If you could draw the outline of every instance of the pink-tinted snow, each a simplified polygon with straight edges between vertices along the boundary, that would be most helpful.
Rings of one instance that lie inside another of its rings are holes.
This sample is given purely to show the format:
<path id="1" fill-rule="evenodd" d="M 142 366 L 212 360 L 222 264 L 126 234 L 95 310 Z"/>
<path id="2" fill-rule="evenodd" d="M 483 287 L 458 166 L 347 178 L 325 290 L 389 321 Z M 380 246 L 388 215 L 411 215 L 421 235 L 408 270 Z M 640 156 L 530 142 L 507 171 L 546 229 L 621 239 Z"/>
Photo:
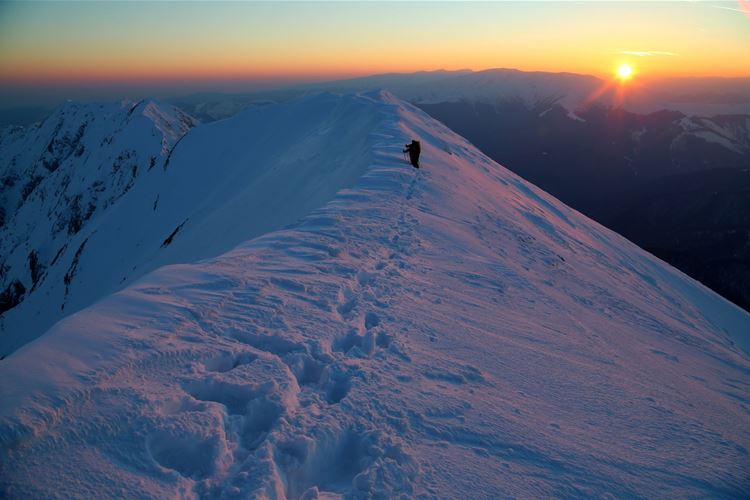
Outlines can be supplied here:
<path id="1" fill-rule="evenodd" d="M 428 116 L 386 94 L 348 96 L 375 119 L 357 133 L 346 120 L 331 120 L 328 132 L 334 138 L 347 134 L 371 163 L 356 183 L 291 227 L 259 236 L 214 259 L 160 268 L 131 286 L 66 319 L 0 363 L 0 493 L 9 497 L 143 497 L 380 498 L 408 497 L 471 498 L 566 496 L 722 497 L 750 495 L 750 361 L 747 353 L 750 316 L 689 278 L 515 176 Z M 422 140 L 422 170 L 414 170 L 402 159 L 401 146 L 413 137 Z M 275 135 L 295 122 L 292 106 L 268 128 Z M 282 156 L 299 145 L 279 145 L 273 153 Z"/>

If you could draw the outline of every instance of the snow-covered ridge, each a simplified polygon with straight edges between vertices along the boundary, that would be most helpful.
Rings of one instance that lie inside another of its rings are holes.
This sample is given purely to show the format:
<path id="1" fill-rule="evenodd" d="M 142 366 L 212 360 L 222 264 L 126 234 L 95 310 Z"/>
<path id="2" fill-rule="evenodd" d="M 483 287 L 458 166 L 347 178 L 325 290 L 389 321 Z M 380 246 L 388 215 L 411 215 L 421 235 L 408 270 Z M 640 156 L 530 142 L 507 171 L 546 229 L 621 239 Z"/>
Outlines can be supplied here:
<path id="1" fill-rule="evenodd" d="M 161 151 L 159 167 L 151 169 L 120 197 L 110 197 L 91 219 L 78 232 L 62 231 L 60 239 L 51 242 L 43 224 L 35 224 L 33 204 L 26 209 L 29 231 L 35 231 L 36 239 L 18 238 L 14 270 L 32 291 L 21 304 L 3 314 L 0 341 L 0 354 L 7 354 L 37 336 L 61 318 L 87 306 L 164 264 L 189 262 L 217 255 L 248 239 L 295 222 L 311 210 L 324 204 L 340 189 L 354 183 L 369 163 L 369 135 L 379 124 L 379 113 L 370 99 L 359 96 L 342 97 L 331 94 L 319 94 L 267 109 L 257 107 L 226 120 L 194 128 L 184 137 L 169 132 L 176 128 L 171 116 L 175 109 L 148 100 L 134 107 L 165 131 L 150 144 Z M 30 250 L 43 247 L 47 253 L 39 251 L 45 270 L 40 285 L 30 285 Z M 75 166 L 75 171 L 83 178 L 91 177 L 87 164 Z M 65 185 L 57 186 L 63 197 L 72 197 L 71 188 Z M 20 224 L 18 219 L 6 228 L 11 234 Z M 169 148 L 161 148 L 161 141 L 169 138 Z"/>
<path id="2" fill-rule="evenodd" d="M 247 120 L 261 112 L 271 139 L 276 125 L 289 127 L 288 141 L 272 140 L 258 165 L 280 164 L 301 167 L 315 150 L 327 155 L 317 164 L 343 176 L 356 169 L 356 179 L 296 225 L 249 240 L 224 255 L 197 263 L 163 267 L 121 291 L 64 320 L 0 363 L 0 493 L 7 497 L 97 496 L 306 498 L 568 496 L 740 496 L 748 492 L 750 365 L 747 354 L 750 316 L 693 281 L 507 171 L 440 124 L 387 94 L 336 97 L 329 95 L 248 112 Z M 216 129 L 197 128 L 173 154 L 174 164 L 190 168 L 187 158 L 220 158 L 225 149 L 206 150 L 218 136 L 247 134 L 224 121 Z M 423 170 L 415 171 L 402 160 L 401 145 L 415 137 L 422 141 Z M 286 199 L 296 203 L 313 178 L 291 187 Z M 314 116 L 336 116 L 329 127 L 304 122 Z M 282 178 L 291 181 L 295 168 L 288 166 Z"/>

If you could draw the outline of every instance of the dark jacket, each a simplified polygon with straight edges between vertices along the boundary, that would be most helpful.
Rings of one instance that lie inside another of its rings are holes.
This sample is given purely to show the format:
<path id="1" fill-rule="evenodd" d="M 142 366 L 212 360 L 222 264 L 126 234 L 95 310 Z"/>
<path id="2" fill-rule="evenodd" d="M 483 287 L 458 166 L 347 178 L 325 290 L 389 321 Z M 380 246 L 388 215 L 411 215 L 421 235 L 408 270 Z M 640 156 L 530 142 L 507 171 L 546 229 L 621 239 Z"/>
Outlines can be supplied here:
<path id="1" fill-rule="evenodd" d="M 419 168 L 419 158 L 421 151 L 421 146 L 419 141 L 414 140 L 409 144 L 405 145 L 404 153 L 408 152 L 409 154 L 411 164 L 416 168 Z"/>

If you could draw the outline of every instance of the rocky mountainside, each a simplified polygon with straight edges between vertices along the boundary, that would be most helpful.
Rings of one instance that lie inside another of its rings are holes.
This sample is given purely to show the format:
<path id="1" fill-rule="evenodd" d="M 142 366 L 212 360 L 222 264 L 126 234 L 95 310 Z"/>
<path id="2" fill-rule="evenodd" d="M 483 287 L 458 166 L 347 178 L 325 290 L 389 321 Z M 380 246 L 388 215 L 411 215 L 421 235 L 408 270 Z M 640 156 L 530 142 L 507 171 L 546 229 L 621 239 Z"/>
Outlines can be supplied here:
<path id="1" fill-rule="evenodd" d="M 0 135 L 0 183 L 2 190 L 0 201 L 0 338 L 7 337 L 7 315 L 30 297 L 36 296 L 58 312 L 36 311 L 44 316 L 37 320 L 48 327 L 65 307 L 70 284 L 74 278 L 89 235 L 91 224 L 138 184 L 162 171 L 174 146 L 198 122 L 176 108 L 150 99 L 135 103 L 93 104 L 66 103 L 43 122 L 27 127 L 7 127 Z M 62 296 L 51 296 L 49 290 L 51 279 L 64 289 Z M 34 328 L 32 322 L 23 324 L 24 329 Z"/>

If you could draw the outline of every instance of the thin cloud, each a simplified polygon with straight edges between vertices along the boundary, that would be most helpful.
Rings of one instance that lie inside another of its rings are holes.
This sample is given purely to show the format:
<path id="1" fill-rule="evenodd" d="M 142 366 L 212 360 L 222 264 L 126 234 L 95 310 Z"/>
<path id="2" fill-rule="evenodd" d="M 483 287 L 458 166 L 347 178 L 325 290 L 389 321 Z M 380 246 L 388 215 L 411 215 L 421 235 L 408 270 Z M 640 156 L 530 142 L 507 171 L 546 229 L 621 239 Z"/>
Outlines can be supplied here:
<path id="1" fill-rule="evenodd" d="M 713 5 L 711 7 L 717 8 L 736 11 L 742 13 L 748 17 L 750 17 L 750 2 L 747 0 L 738 0 L 738 4 L 739 8 L 735 8 Z"/>
<path id="2" fill-rule="evenodd" d="M 665 51 L 620 51 L 619 54 L 625 55 L 629 55 L 641 57 L 663 56 L 667 56 L 671 57 L 678 56 L 678 54 L 673 52 Z"/>
<path id="3" fill-rule="evenodd" d="M 733 7 L 722 5 L 717 5 L 713 3 L 704 2 L 700 2 L 697 0 L 687 0 L 688 2 L 695 3 L 699 3 L 708 7 L 718 9 L 731 11 L 738 12 L 750 17 L 750 0 L 736 0 L 737 6 Z"/>
<path id="4" fill-rule="evenodd" d="M 733 11 L 737 12 L 746 13 L 743 9 L 731 7 L 715 5 L 708 5 L 711 7 L 717 9 Z"/>

